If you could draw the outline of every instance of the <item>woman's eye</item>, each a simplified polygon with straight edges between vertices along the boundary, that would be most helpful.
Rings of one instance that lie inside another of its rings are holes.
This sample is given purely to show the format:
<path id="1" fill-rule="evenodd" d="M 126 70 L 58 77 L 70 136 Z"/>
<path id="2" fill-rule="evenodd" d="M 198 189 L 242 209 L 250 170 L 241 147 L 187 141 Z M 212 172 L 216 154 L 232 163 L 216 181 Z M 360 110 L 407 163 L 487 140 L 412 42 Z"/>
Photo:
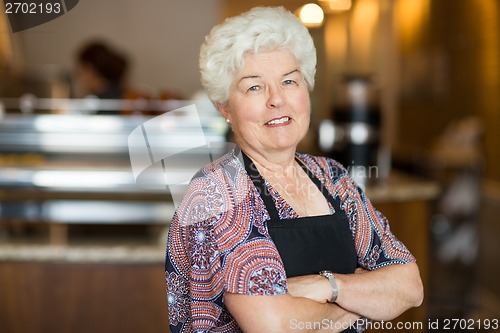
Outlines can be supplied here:
<path id="1" fill-rule="evenodd" d="M 259 86 L 257 85 L 253 85 L 255 86 L 250 86 L 252 87 L 248 88 L 248 91 L 255 91 L 259 90 Z"/>
<path id="2" fill-rule="evenodd" d="M 290 79 L 289 80 L 285 80 L 283 83 L 284 85 L 288 85 L 295 84 L 295 81 Z"/>

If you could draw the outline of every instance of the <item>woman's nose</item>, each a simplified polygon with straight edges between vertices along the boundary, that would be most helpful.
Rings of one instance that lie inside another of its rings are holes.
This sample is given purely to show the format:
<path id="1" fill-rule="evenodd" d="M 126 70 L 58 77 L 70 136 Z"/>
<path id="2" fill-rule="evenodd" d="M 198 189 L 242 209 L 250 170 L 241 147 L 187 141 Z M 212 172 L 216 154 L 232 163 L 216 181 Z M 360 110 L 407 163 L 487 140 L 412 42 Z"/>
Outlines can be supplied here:
<path id="1" fill-rule="evenodd" d="M 268 95 L 267 106 L 270 108 L 277 108 L 282 107 L 285 101 L 282 93 L 278 87 L 270 87 L 268 90 Z"/>

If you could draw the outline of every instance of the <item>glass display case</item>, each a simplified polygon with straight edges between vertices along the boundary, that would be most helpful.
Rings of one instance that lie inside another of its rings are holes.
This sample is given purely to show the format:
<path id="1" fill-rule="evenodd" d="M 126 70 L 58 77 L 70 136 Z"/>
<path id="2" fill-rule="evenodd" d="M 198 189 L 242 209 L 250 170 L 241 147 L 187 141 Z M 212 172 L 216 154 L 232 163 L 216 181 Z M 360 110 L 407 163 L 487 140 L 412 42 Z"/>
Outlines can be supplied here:
<path id="1" fill-rule="evenodd" d="M 51 243 L 59 244 L 68 242 L 68 229 L 70 225 L 84 226 L 113 225 L 117 228 L 128 226 L 148 226 L 167 227 L 175 208 L 175 197 L 181 197 L 182 183 L 186 183 L 196 171 L 212 158 L 224 152 L 227 126 L 215 112 L 205 111 L 186 100 L 180 109 L 163 113 L 157 116 L 140 116 L 65 114 L 5 114 L 0 119 L 0 231 L 9 238 L 13 227 L 28 224 L 47 227 Z M 162 166 L 163 174 L 150 176 L 145 172 L 154 169 L 155 164 Z M 172 183 L 172 174 L 182 181 Z"/>

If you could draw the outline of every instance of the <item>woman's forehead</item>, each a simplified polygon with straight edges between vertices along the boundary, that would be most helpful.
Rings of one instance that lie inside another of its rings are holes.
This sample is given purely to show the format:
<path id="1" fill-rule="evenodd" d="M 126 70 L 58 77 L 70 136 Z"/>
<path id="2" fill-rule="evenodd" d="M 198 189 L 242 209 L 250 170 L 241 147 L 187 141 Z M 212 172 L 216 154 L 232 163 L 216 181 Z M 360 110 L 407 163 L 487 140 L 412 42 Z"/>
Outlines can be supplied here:
<path id="1" fill-rule="evenodd" d="M 257 76 L 265 76 L 269 74 L 288 75 L 300 70 L 299 69 L 299 64 L 291 52 L 286 49 L 278 49 L 274 50 L 270 50 L 260 51 L 256 53 L 252 52 L 246 53 L 243 59 L 242 65 L 240 69 L 236 74 L 236 79 L 238 80 L 244 77 Z"/>

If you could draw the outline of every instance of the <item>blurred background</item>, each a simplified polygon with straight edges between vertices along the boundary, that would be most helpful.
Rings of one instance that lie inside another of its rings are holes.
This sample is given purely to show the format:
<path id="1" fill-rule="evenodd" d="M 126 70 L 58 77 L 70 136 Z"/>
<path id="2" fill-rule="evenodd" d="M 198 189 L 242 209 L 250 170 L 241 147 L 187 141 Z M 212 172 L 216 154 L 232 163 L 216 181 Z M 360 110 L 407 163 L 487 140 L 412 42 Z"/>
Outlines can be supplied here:
<path id="1" fill-rule="evenodd" d="M 191 172 L 186 165 L 196 166 L 207 157 L 207 151 L 194 149 L 208 145 L 211 155 L 223 153 L 231 134 L 201 89 L 198 70 L 199 47 L 214 24 L 258 5 L 283 6 L 292 11 L 309 27 L 318 51 L 316 86 L 311 96 L 313 110 L 310 132 L 299 148 L 303 152 L 331 156 L 344 164 L 378 209 L 389 218 L 393 232 L 416 255 L 425 285 L 425 303 L 394 321 L 408 323 L 403 332 L 441 331 L 446 320 L 462 319 L 453 331 L 499 332 L 500 306 L 499 267 L 500 207 L 500 3 L 496 0 L 281 0 L 249 1 L 225 0 L 143 0 L 82 0 L 62 16 L 27 30 L 12 32 L 12 16 L 0 13 L 0 332 L 168 332 L 163 263 L 168 226 L 181 191 L 157 178 L 138 182 L 141 172 L 159 167 L 153 152 L 161 151 L 164 157 L 184 151 L 179 160 L 168 162 L 169 172 L 183 179 Z M 198 109 L 197 120 L 183 113 L 169 111 L 192 104 Z M 133 162 L 149 155 L 139 167 Z"/>

